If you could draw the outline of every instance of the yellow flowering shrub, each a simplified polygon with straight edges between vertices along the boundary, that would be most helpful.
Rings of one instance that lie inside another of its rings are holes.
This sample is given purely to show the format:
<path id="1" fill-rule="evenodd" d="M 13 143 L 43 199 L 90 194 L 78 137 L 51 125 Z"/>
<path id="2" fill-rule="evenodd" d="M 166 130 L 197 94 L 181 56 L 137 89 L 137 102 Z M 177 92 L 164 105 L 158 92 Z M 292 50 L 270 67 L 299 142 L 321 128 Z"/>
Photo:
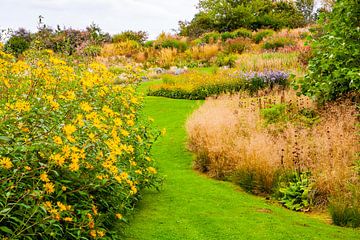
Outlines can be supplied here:
<path id="1" fill-rule="evenodd" d="M 124 83 L 120 85 L 114 84 L 116 76 L 107 70 L 103 65 L 96 63 L 74 65 L 56 57 L 51 51 L 28 53 L 24 60 L 16 60 L 11 56 L 0 51 L 0 235 L 12 239 L 76 239 L 111 238 L 113 233 L 111 228 L 118 221 L 124 221 L 124 217 L 140 197 L 139 192 L 142 188 L 156 186 L 158 182 L 157 172 L 149 154 L 151 146 L 157 136 L 157 132 L 151 130 L 139 114 L 142 100 L 137 96 L 133 85 Z"/>

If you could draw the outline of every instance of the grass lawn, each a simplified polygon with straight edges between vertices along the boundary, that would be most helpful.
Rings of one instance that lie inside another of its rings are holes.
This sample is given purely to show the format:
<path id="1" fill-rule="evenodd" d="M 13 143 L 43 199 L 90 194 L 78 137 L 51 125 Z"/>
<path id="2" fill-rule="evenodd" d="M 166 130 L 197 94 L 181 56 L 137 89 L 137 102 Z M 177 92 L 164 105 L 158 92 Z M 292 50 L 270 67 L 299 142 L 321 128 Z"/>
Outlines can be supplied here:
<path id="1" fill-rule="evenodd" d="M 183 125 L 190 113 L 200 105 L 201 101 L 178 100 L 155 97 L 145 97 L 146 104 L 144 112 L 155 119 L 155 123 L 160 129 L 166 128 L 167 134 L 156 143 L 153 149 L 153 154 L 158 163 L 159 173 L 166 176 L 162 192 L 147 191 L 137 207 L 133 216 L 129 221 L 129 225 L 124 229 L 125 239 L 151 240 L 156 239 L 191 239 L 217 240 L 222 239 L 297 239 L 360 239 L 360 231 L 352 229 L 339 227 L 330 225 L 321 220 L 306 215 L 302 213 L 296 213 L 270 203 L 262 198 L 247 194 L 231 183 L 218 181 L 208 178 L 199 174 L 192 169 L 192 154 L 186 150 L 186 132 Z M 152 83 L 146 83 L 144 87 Z"/>

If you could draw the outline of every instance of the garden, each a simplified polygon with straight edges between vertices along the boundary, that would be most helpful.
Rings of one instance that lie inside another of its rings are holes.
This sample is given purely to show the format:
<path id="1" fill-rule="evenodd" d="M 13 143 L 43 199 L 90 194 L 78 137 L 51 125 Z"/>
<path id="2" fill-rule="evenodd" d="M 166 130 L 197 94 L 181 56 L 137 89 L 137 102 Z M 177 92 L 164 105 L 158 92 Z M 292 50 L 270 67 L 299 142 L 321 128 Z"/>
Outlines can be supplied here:
<path id="1" fill-rule="evenodd" d="M 21 28 L 10 32 L 3 31 L 0 38 L 0 193 L 0 239 L 237 239 L 241 236 L 252 239 L 358 239 L 360 234 L 360 164 L 359 155 L 360 57 L 359 4 L 353 0 L 340 0 L 326 5 L 315 13 L 308 10 L 309 4 L 299 0 L 294 3 L 258 0 L 240 4 L 236 1 L 199 0 L 197 13 L 190 22 L 180 22 L 177 34 L 163 33 L 153 40 L 148 40 L 148 32 L 127 30 L 111 36 L 94 23 L 83 30 L 68 28 L 50 28 L 40 17 L 36 33 Z"/>

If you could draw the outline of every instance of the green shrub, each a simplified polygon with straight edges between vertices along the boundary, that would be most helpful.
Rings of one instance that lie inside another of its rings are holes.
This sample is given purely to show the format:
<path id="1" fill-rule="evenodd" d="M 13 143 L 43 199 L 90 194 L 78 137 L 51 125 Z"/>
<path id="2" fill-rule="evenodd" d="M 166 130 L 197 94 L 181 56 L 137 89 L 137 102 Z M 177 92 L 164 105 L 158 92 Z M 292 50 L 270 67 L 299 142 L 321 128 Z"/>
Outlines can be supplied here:
<path id="1" fill-rule="evenodd" d="M 360 227 L 360 184 L 350 186 L 348 190 L 339 192 L 337 195 L 330 198 L 329 208 L 330 214 L 332 218 L 334 224 L 340 226 L 355 227 Z"/>
<path id="2" fill-rule="evenodd" d="M 183 52 L 187 50 L 188 46 L 186 42 L 181 41 L 174 39 L 167 39 L 157 42 L 155 42 L 155 47 L 156 49 L 167 48 L 173 48 L 179 50 L 181 52 Z"/>
<path id="3" fill-rule="evenodd" d="M 277 38 L 272 38 L 263 43 L 263 49 L 270 50 L 276 50 L 279 48 L 285 47 L 288 46 L 293 46 L 296 44 L 295 41 L 289 38 L 285 37 L 275 37 Z"/>
<path id="4" fill-rule="evenodd" d="M 84 48 L 83 53 L 86 56 L 95 57 L 100 55 L 102 49 L 101 46 L 95 45 L 89 45 Z"/>
<path id="5" fill-rule="evenodd" d="M 224 49 L 226 53 L 236 53 L 240 54 L 244 52 L 247 48 L 248 49 L 251 42 L 242 38 L 238 38 L 236 39 L 229 39 L 225 44 L 225 49 Z"/>
<path id="6" fill-rule="evenodd" d="M 287 115 L 286 114 L 286 108 L 287 108 L 286 104 L 276 104 L 272 105 L 270 106 L 272 107 L 261 109 L 261 113 L 260 111 L 262 117 L 265 121 L 266 124 L 270 124 L 282 122 L 286 122 L 288 119 Z"/>
<path id="7" fill-rule="evenodd" d="M 300 83 L 302 93 L 316 98 L 321 102 L 323 102 L 336 99 L 350 92 L 358 93 L 360 89 L 360 40 L 359 19 L 360 5 L 357 0 L 340 0 L 335 3 L 333 10 L 329 15 L 328 19 L 323 19 L 319 24 L 323 25 L 320 36 L 312 40 L 313 57 L 309 63 L 308 71 L 304 78 Z"/>
<path id="8" fill-rule="evenodd" d="M 9 53 L 13 54 L 17 56 L 21 54 L 28 49 L 29 49 L 31 43 L 24 38 L 19 36 L 13 36 L 5 43 L 4 48 L 4 50 Z"/>
<path id="9" fill-rule="evenodd" d="M 249 30 L 244 28 L 239 28 L 241 29 L 238 29 L 232 32 L 232 38 L 251 38 L 252 36 L 252 31 Z"/>
<path id="10" fill-rule="evenodd" d="M 229 39 L 233 39 L 234 37 L 232 33 L 230 32 L 225 32 L 221 33 L 221 38 L 222 42 L 224 42 Z"/>
<path id="11" fill-rule="evenodd" d="M 220 67 L 225 66 L 227 66 L 231 68 L 234 67 L 236 62 L 237 56 L 232 54 L 226 54 L 222 53 L 218 55 L 216 59 L 216 65 Z"/>
<path id="12" fill-rule="evenodd" d="M 129 30 L 127 31 L 122 32 L 119 34 L 117 34 L 112 37 L 112 42 L 115 43 L 121 42 L 123 41 L 127 41 L 132 40 L 130 41 L 135 41 L 141 44 L 145 42 L 147 40 L 148 36 L 148 35 L 146 32 L 142 31 L 137 31 L 139 32 Z"/>
<path id="13" fill-rule="evenodd" d="M 210 43 L 216 43 L 221 37 L 221 35 L 217 32 L 209 32 L 211 33 L 207 33 L 202 36 L 201 39 L 202 42 L 205 43 L 209 44 Z"/>
<path id="14" fill-rule="evenodd" d="M 266 37 L 273 35 L 275 32 L 275 31 L 268 29 L 264 29 L 266 30 L 260 30 L 256 32 L 253 36 L 253 38 L 254 42 L 258 44 L 259 43 Z"/>
<path id="15" fill-rule="evenodd" d="M 292 210 L 301 211 L 299 210 L 305 211 L 309 209 L 311 202 L 311 193 L 312 187 L 310 177 L 310 173 L 295 173 L 292 179 L 288 182 L 284 183 L 286 186 L 279 189 L 280 196 L 280 202 L 286 207 Z"/>
<path id="16" fill-rule="evenodd" d="M 151 41 L 147 41 L 144 43 L 144 47 L 149 48 L 149 47 L 153 47 L 154 46 L 154 42 L 156 41 L 152 40 L 149 40 Z"/>

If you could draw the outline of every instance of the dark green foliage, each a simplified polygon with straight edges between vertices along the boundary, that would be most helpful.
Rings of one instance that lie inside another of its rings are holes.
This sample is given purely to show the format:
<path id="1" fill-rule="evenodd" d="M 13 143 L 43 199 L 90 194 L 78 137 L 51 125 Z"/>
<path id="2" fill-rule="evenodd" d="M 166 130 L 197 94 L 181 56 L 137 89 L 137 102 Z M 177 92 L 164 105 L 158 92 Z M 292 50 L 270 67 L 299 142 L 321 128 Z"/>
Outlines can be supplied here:
<path id="1" fill-rule="evenodd" d="M 275 38 L 272 38 L 263 43 L 263 48 L 267 50 L 276 50 L 283 47 L 289 46 L 293 46 L 296 44 L 295 41 L 289 38 L 283 37 L 279 37 Z"/>
<path id="2" fill-rule="evenodd" d="M 142 44 L 147 40 L 148 36 L 148 35 L 146 32 L 142 31 L 133 31 L 130 30 L 122 32 L 119 34 L 117 34 L 112 37 L 112 42 L 114 42 L 115 43 L 129 40 L 138 42 L 138 43 Z"/>
<path id="3" fill-rule="evenodd" d="M 259 43 L 266 37 L 273 35 L 275 32 L 275 31 L 268 29 L 264 29 L 266 30 L 260 30 L 254 34 L 253 38 L 254 42 L 258 44 Z"/>
<path id="4" fill-rule="evenodd" d="M 286 181 L 286 186 L 279 189 L 280 195 L 281 193 L 280 201 L 286 207 L 292 210 L 300 211 L 301 210 L 305 211 L 309 209 L 311 202 L 311 186 L 310 173 L 300 173 L 302 174 L 295 173 L 292 180 Z"/>
<path id="5" fill-rule="evenodd" d="M 230 0 L 200 0 L 199 5 L 200 12 L 189 22 L 182 22 L 179 25 L 181 35 L 193 37 L 197 37 L 204 33 L 205 29 L 208 31 L 229 32 L 242 28 L 250 29 L 257 30 L 255 29 L 266 28 L 279 29 L 287 27 L 290 28 L 294 28 L 304 26 L 305 22 L 304 17 L 294 4 L 290 2 L 281 1 L 261 0 L 238 1 Z M 245 32 L 241 30 L 239 33 L 242 37 L 248 37 Z M 231 37 L 226 33 L 223 38 L 227 39 Z"/>
<path id="6" fill-rule="evenodd" d="M 233 34 L 230 32 L 225 32 L 221 34 L 221 40 L 224 42 L 229 39 L 232 39 L 233 38 Z"/>
<path id="7" fill-rule="evenodd" d="M 216 43 L 221 37 L 221 35 L 217 32 L 208 32 L 210 33 L 205 33 L 201 38 L 202 42 L 205 43 L 209 44 L 210 43 Z"/>
<path id="8" fill-rule="evenodd" d="M 360 29 L 359 25 L 360 19 L 360 3 L 356 0 L 340 0 L 336 2 L 332 12 L 325 18 L 321 20 L 320 24 L 324 25 L 323 34 L 319 34 L 313 39 L 312 46 L 314 57 L 309 63 L 308 71 L 304 79 L 300 82 L 302 93 L 308 96 L 315 97 L 319 102 L 323 102 L 336 99 L 350 92 L 354 92 L 358 93 L 360 89 Z"/>
<path id="9" fill-rule="evenodd" d="M 18 36 L 12 36 L 6 43 L 4 46 L 4 49 L 5 51 L 15 55 L 16 56 L 20 55 L 21 54 L 30 47 L 30 42 L 25 39 L 25 38 Z"/>
<path id="10" fill-rule="evenodd" d="M 189 22 L 187 21 L 179 21 L 179 35 L 193 37 L 193 38 L 198 37 L 204 34 L 205 33 L 213 31 L 215 28 L 213 20 L 208 14 L 203 12 L 198 12 L 200 13 L 195 14 L 194 18 Z"/>
<path id="11" fill-rule="evenodd" d="M 245 38 L 251 38 L 252 36 L 252 32 L 250 30 L 243 28 L 239 28 L 241 29 L 238 29 L 232 32 L 233 38 L 240 38 L 238 37 Z"/>

